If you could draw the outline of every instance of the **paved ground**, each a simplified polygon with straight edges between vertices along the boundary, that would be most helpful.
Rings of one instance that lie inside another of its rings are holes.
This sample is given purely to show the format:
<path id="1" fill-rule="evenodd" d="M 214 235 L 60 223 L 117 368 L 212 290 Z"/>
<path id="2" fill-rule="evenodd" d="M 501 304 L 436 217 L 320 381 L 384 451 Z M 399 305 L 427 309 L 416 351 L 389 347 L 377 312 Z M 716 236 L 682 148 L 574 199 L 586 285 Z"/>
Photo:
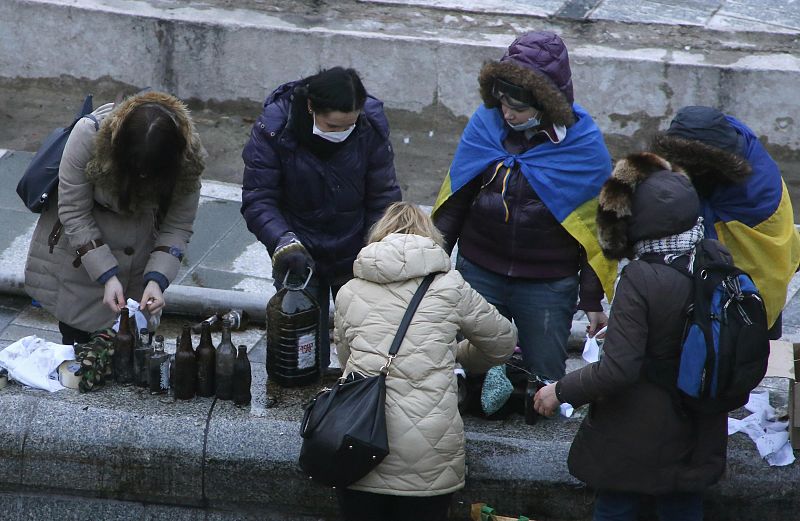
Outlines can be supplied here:
<path id="1" fill-rule="evenodd" d="M 0 437 L 0 460 L 16 463 L 0 481 L 0 519 L 45 518 L 77 519 L 89 515 L 106 519 L 264 519 L 264 505 L 279 504 L 304 520 L 335 518 L 332 494 L 304 484 L 294 466 L 297 454 L 296 430 L 302 404 L 316 388 L 289 392 L 266 385 L 264 330 L 256 326 L 233 334 L 234 344 L 247 344 L 253 372 L 253 405 L 245 410 L 204 398 L 182 405 L 116 386 L 86 396 L 66 391 L 50 395 L 13 386 L 0 394 L 4 412 Z M 684 39 L 687 47 L 740 50 L 768 45 L 781 52 L 794 52 L 800 32 L 800 0 L 343 0 L 332 3 L 318 0 L 206 0 L 192 5 L 200 9 L 256 10 L 313 27 L 316 20 L 345 31 L 373 16 L 375 31 L 400 29 L 411 37 L 479 29 L 505 35 L 538 25 L 543 16 L 552 27 L 563 27 L 572 42 L 591 32 L 596 42 L 672 38 Z M 240 151 L 260 104 L 244 101 L 194 104 L 194 114 L 211 155 L 193 239 L 172 291 L 219 292 L 227 303 L 266 301 L 272 293 L 271 266 L 265 250 L 246 229 L 239 213 Z M 518 511 L 546 513 L 549 519 L 586 519 L 592 497 L 565 471 L 564 458 L 583 411 L 575 418 L 544 423 L 531 430 L 517 417 L 494 423 L 467 417 L 467 447 L 472 472 L 467 490 L 457 496 L 456 512 L 464 513 L 467 501 L 482 498 Z M 19 292 L 27 246 L 37 218 L 22 206 L 13 189 L 31 153 L 0 150 L 0 275 L 0 349 L 30 333 L 55 341 L 60 338 L 54 319 Z M 1 78 L 0 94 L 7 102 L 0 109 L 0 149 L 33 151 L 47 130 L 69 119 L 79 95 L 91 87 L 103 100 L 133 88 L 107 78 L 96 83 L 70 78 L 19 81 Z M 738 434 L 731 438 L 729 474 L 711 493 L 709 519 L 783 519 L 787 511 L 797 511 L 797 466 L 775 470 L 760 461 L 750 441 Z M 424 150 L 428 127 L 414 134 L 415 117 L 396 110 L 389 115 L 405 133 L 394 134 L 404 191 L 416 202 L 430 203 L 464 121 L 444 114 L 438 132 L 447 132 L 449 148 L 434 168 L 426 163 L 430 150 Z M 800 279 L 792 282 L 784 318 L 784 340 L 800 342 Z M 160 328 L 171 350 L 181 325 L 202 315 L 165 317 Z M 780 414 L 786 410 L 787 381 L 769 378 L 764 384 Z M 568 369 L 573 370 L 584 363 L 573 353 Z M 74 503 L 69 494 L 96 497 Z M 797 174 L 786 181 L 799 191 Z M 160 4 L 180 6 L 178 0 L 163 0 Z M 16 490 L 7 476 L 18 476 Z M 576 316 L 576 330 L 580 331 L 582 317 Z M 241 504 L 254 510 L 245 516 Z M 75 474 L 87 479 L 74 484 Z M 97 465 L 95 458 L 110 458 Z M 209 512 L 209 505 L 224 512 Z M 284 515 L 267 519 L 291 519 Z"/>

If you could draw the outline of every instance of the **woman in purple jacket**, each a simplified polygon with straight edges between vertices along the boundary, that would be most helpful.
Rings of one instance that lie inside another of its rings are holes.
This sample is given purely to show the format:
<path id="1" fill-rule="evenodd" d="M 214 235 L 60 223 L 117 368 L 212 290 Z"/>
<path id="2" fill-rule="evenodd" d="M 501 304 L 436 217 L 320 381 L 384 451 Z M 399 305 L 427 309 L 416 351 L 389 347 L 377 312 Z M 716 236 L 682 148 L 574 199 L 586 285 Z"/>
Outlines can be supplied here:
<path id="1" fill-rule="evenodd" d="M 529 32 L 515 39 L 499 62 L 485 62 L 478 79 L 483 104 L 477 109 L 467 125 L 433 211 L 434 223 L 442 232 L 450 250 L 458 243 L 457 268 L 468 283 L 519 327 L 519 341 L 526 369 L 546 379 L 559 379 L 565 374 L 566 346 L 576 308 L 586 311 L 590 324 L 588 334 L 593 335 L 607 320 L 601 304 L 605 287 L 610 293 L 616 269 L 603 258 L 593 228 L 593 206 L 600 187 L 611 172 L 611 161 L 599 130 L 588 113 L 575 103 L 567 48 L 559 36 L 550 32 Z"/>
<path id="2" fill-rule="evenodd" d="M 392 147 L 389 141 L 389 128 L 381 101 L 368 95 L 355 69 L 335 67 L 309 77 L 279 86 L 266 99 L 263 112 L 254 125 L 242 155 L 245 163 L 241 210 L 249 230 L 265 245 L 272 258 L 275 287 L 280 288 L 286 276 L 304 281 L 310 270 L 313 274 L 308 287 L 315 294 L 320 305 L 320 358 L 323 371 L 330 365 L 330 349 L 328 332 L 330 292 L 335 297 L 337 290 L 352 277 L 353 260 L 363 246 L 367 230 L 379 219 L 388 205 L 402 199 L 394 168 Z"/>

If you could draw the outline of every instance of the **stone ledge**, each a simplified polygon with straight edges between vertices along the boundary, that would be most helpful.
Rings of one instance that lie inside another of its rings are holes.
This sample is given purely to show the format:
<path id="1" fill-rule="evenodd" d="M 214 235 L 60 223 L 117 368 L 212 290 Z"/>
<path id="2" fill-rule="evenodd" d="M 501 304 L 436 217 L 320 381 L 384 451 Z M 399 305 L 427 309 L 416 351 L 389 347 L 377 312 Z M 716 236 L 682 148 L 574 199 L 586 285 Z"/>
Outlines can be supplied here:
<path id="1" fill-rule="evenodd" d="M 335 519 L 338 511 L 332 490 L 310 483 L 295 464 L 299 451 L 299 398 L 282 410 L 269 409 L 258 417 L 229 403 L 202 399 L 170 404 L 131 388 L 111 387 L 86 395 L 65 391 L 54 394 L 25 390 L 13 385 L 0 392 L 0 408 L 5 412 L 0 428 L 0 490 L 23 494 L 17 500 L 0 493 L 0 503 L 17 509 L 30 507 L 31 495 L 43 494 L 48 498 L 41 508 L 56 508 L 60 497 L 71 498 L 74 504 L 99 504 L 115 513 L 106 519 L 132 519 L 155 504 L 185 507 L 171 519 L 193 519 L 200 508 L 226 513 L 209 519 L 229 519 L 233 512 L 285 512 L 297 516 L 290 519 Z M 571 441 L 580 422 L 576 419 L 543 420 L 529 428 L 516 416 L 500 423 L 466 418 L 469 475 L 466 488 L 455 496 L 453 519 L 464 519 L 471 502 L 486 501 L 503 510 L 554 520 L 581 520 L 590 517 L 593 494 L 568 474 L 565 463 Z M 800 465 L 772 469 L 759 458 L 752 442 L 740 434 L 729 439 L 729 470 L 723 482 L 709 490 L 707 520 L 767 521 L 784 519 L 787 510 L 800 508 L 800 491 L 794 484 L 800 480 Z M 120 500 L 131 509 L 116 512 Z"/>

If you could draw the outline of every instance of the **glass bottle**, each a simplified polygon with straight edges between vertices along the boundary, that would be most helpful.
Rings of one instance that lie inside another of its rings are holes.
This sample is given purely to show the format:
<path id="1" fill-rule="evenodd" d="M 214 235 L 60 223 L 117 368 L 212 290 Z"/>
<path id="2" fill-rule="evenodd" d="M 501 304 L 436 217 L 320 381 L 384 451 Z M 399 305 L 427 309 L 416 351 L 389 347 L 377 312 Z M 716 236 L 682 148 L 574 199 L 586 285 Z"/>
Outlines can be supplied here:
<path id="1" fill-rule="evenodd" d="M 202 324 L 200 341 L 196 352 L 197 364 L 197 395 L 203 397 L 210 397 L 214 395 L 215 389 L 216 351 L 213 345 L 211 335 L 211 329 L 209 323 L 203 322 Z"/>
<path id="2" fill-rule="evenodd" d="M 176 399 L 190 399 L 194 397 L 196 392 L 197 376 L 197 361 L 192 346 L 190 324 L 184 324 L 179 344 L 175 355 L 174 390 Z"/>
<path id="3" fill-rule="evenodd" d="M 149 357 L 152 352 L 152 346 L 148 344 L 151 337 L 147 328 L 142 328 L 139 332 L 134 353 L 133 360 L 134 382 L 137 387 L 148 387 L 148 361 Z"/>
<path id="4" fill-rule="evenodd" d="M 151 394 L 164 394 L 170 389 L 170 355 L 164 351 L 164 339 L 162 335 L 157 335 L 155 338 L 154 350 L 148 361 L 149 374 L 148 379 L 148 385 Z"/>
<path id="5" fill-rule="evenodd" d="M 236 405 L 241 406 L 249 405 L 251 401 L 251 384 L 252 380 L 251 373 L 251 368 L 247 352 L 247 347 L 244 345 L 239 345 L 237 355 L 234 365 L 233 378 L 233 400 Z"/>
<path id="6" fill-rule="evenodd" d="M 226 319 L 223 323 L 222 341 L 217 347 L 215 376 L 216 392 L 217 398 L 221 400 L 230 400 L 233 396 L 233 377 L 234 365 L 236 358 L 236 351 L 231 340 L 231 322 Z"/>
<path id="7" fill-rule="evenodd" d="M 231 309 L 224 313 L 215 313 L 202 321 L 192 325 L 192 332 L 199 333 L 202 331 L 202 325 L 207 324 L 211 327 L 211 331 L 221 331 L 223 322 L 226 319 L 231 321 L 231 330 L 236 331 L 245 329 L 249 323 L 249 314 L 245 311 L 241 309 Z"/>
<path id="8" fill-rule="evenodd" d="M 222 316 L 223 321 L 228 319 L 231 323 L 231 329 L 237 331 L 243 330 L 248 326 L 249 322 L 249 316 L 244 310 L 240 309 L 231 309 Z"/>
<path id="9" fill-rule="evenodd" d="M 122 384 L 131 384 L 134 380 L 133 358 L 134 344 L 134 339 L 130 332 L 129 314 L 129 310 L 125 307 L 121 309 L 119 325 L 117 334 L 114 340 L 114 353 L 113 357 L 114 377 L 116 382 Z"/>

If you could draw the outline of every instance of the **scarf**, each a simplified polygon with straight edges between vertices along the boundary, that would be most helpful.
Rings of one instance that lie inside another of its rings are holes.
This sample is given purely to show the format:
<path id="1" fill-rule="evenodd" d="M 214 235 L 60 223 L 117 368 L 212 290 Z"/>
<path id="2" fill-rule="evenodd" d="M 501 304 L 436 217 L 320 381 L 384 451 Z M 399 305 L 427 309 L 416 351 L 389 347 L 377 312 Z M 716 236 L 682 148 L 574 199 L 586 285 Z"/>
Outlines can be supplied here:
<path id="1" fill-rule="evenodd" d="M 635 257 L 638 258 L 645 254 L 652 253 L 664 255 L 664 262 L 670 264 L 679 257 L 689 255 L 688 271 L 692 274 L 696 249 L 695 247 L 704 237 L 703 217 L 699 217 L 695 225 L 691 228 L 681 233 L 657 239 L 647 239 L 639 241 L 634 244 Z"/>

